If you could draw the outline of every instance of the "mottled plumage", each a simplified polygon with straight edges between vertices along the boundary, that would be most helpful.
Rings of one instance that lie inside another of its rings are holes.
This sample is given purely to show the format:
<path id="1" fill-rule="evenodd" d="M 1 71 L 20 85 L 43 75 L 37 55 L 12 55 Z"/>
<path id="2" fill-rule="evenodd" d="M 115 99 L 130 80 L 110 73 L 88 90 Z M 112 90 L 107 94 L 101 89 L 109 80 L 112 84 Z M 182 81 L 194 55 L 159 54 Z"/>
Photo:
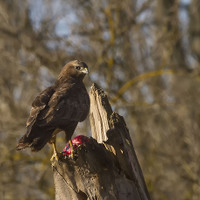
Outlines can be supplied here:
<path id="1" fill-rule="evenodd" d="M 58 78 L 58 79 L 54 85 L 46 89 L 37 96 L 33 102 L 29 117 L 26 124 L 27 128 L 25 135 L 20 139 L 17 148 L 19 150 L 30 147 L 32 151 L 38 151 L 44 147 L 47 142 L 54 142 L 55 135 L 60 131 L 64 130 L 66 134 L 66 141 L 70 140 L 78 123 L 82 121 L 87 117 L 89 110 L 89 97 L 85 87 L 82 81 L 85 75 L 88 71 L 88 68 L 86 64 L 77 60 L 68 63 L 64 66 Z"/>

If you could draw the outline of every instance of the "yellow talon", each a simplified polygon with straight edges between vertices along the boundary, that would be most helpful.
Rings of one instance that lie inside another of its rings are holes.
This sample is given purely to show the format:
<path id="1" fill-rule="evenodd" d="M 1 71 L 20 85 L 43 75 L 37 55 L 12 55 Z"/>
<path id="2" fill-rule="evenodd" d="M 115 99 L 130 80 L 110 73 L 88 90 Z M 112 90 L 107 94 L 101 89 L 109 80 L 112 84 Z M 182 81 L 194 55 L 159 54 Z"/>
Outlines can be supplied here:
<path id="1" fill-rule="evenodd" d="M 50 160 L 51 161 L 55 160 L 53 159 L 55 158 L 57 162 L 59 158 L 58 155 L 56 148 L 56 146 L 55 142 L 52 143 L 53 151 L 54 152 Z"/>
<path id="2" fill-rule="evenodd" d="M 73 160 L 74 152 L 73 145 L 71 140 L 70 138 L 69 142 L 71 150 L 71 155 L 70 155 Z"/>

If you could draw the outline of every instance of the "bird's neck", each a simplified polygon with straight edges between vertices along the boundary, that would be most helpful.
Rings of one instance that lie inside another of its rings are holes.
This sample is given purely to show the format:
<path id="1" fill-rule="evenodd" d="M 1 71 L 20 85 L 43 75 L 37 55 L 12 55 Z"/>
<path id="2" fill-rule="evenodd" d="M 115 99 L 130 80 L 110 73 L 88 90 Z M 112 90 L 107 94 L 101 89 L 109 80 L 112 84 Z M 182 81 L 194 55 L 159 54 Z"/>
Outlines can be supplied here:
<path id="1" fill-rule="evenodd" d="M 55 85 L 58 86 L 59 86 L 63 84 L 72 84 L 81 83 L 82 85 L 83 81 L 82 83 L 83 79 L 81 78 L 82 79 L 78 78 L 78 79 L 75 77 L 69 77 L 66 79 L 67 78 L 62 78 L 61 76 L 61 78 L 57 80 Z"/>

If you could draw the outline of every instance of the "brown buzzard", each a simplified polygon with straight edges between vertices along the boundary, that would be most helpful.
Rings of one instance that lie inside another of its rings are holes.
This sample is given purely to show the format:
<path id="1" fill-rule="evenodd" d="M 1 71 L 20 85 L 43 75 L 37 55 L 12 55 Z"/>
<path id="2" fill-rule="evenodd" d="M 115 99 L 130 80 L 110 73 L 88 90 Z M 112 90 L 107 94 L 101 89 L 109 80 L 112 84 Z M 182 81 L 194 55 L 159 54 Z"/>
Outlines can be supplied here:
<path id="1" fill-rule="evenodd" d="M 71 142 L 71 138 L 78 123 L 86 119 L 89 111 L 89 107 L 90 103 L 88 94 L 84 85 L 82 81 L 84 77 L 88 72 L 88 68 L 86 64 L 77 60 L 68 63 L 64 66 L 55 84 L 49 87 L 39 94 L 35 99 L 32 104 L 32 108 L 28 119 L 26 124 L 27 130 L 25 134 L 19 141 L 18 145 L 15 149 L 19 150 L 30 147 L 32 151 L 38 151 L 42 149 L 47 142 L 53 143 L 54 151 L 57 155 L 55 145 L 56 141 L 55 140 L 57 133 L 63 130 L 66 136 L 66 140 Z"/>

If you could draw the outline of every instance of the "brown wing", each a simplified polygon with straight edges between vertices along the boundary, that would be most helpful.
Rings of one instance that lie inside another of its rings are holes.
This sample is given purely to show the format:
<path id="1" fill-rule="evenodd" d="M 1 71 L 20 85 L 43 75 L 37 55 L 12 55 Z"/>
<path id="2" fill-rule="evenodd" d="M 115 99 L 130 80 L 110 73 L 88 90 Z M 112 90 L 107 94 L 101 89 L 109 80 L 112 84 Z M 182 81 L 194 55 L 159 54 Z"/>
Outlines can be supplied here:
<path id="1" fill-rule="evenodd" d="M 39 94 L 35 99 L 32 104 L 32 106 L 29 117 L 26 124 L 27 128 L 27 130 L 25 134 L 21 137 L 17 146 L 16 149 L 19 150 L 23 149 L 27 147 L 32 147 L 30 148 L 34 151 L 40 150 L 46 143 L 50 138 L 51 134 L 52 131 L 48 129 L 38 127 L 37 125 L 37 121 L 38 117 L 43 110 L 45 110 L 48 105 L 48 103 L 50 99 L 54 92 L 55 92 L 54 87 L 49 87 Z"/>
<path id="2" fill-rule="evenodd" d="M 50 87 L 46 89 L 38 95 L 35 99 L 32 104 L 32 106 L 29 117 L 28 118 L 26 124 L 27 129 L 29 127 L 30 129 L 35 122 L 38 116 L 38 115 L 41 111 L 42 110 L 47 106 L 49 101 L 51 97 L 55 91 L 53 87 Z"/>

